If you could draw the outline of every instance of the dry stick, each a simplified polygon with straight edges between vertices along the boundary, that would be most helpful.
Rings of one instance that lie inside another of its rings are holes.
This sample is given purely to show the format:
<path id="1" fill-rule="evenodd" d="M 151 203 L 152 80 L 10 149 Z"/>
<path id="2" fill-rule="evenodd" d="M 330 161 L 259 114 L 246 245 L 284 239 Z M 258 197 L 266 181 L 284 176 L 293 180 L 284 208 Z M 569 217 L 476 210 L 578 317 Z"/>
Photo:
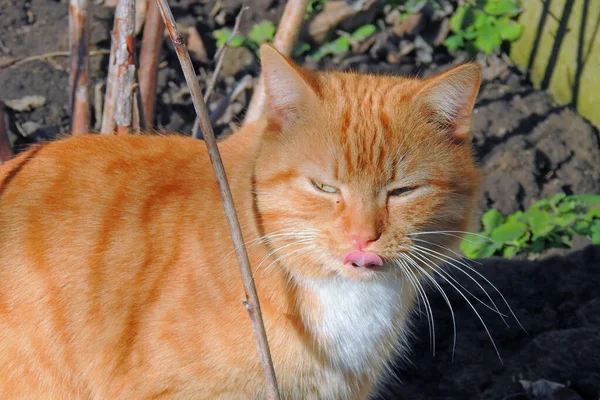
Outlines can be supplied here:
<path id="1" fill-rule="evenodd" d="M 292 52 L 301 27 L 309 0 L 288 0 L 273 41 L 273 46 L 285 56 L 290 56 Z M 247 110 L 244 122 L 246 124 L 257 120 L 261 117 L 266 99 L 266 95 L 264 89 L 264 80 L 261 74 L 253 95 Z"/>
<path id="2" fill-rule="evenodd" d="M 116 108 L 116 94 L 118 86 L 117 73 L 117 66 L 115 58 L 117 43 L 118 21 L 115 15 L 113 26 L 113 30 L 111 33 L 111 45 L 109 61 L 109 69 L 106 81 L 106 90 L 102 117 L 101 132 L 103 134 L 112 134 L 114 130 L 115 124 L 114 116 Z"/>
<path id="3" fill-rule="evenodd" d="M 73 135 L 83 134 L 89 132 L 90 122 L 90 112 L 88 78 L 88 47 L 89 27 L 87 15 L 88 13 L 88 0 L 70 0 L 69 15 L 69 40 L 70 44 L 69 77 L 69 86 L 71 106 L 71 115 L 72 121 L 71 130 Z"/>
<path id="4" fill-rule="evenodd" d="M 135 64 L 134 60 L 135 44 L 135 39 L 134 35 L 135 27 L 135 2 L 132 0 L 120 0 L 116 8 L 115 15 L 115 19 L 117 26 L 117 40 L 115 56 L 115 62 L 117 66 L 117 72 L 118 88 L 116 104 L 116 109 L 114 117 L 117 128 L 117 134 L 126 134 L 131 132 L 132 128 L 133 93 L 135 80 Z"/>
<path id="5" fill-rule="evenodd" d="M 199 118 L 209 156 L 215 175 L 223 202 L 224 209 L 239 265 L 246 294 L 246 300 L 244 304 L 249 314 L 258 352 L 266 382 L 266 390 L 269 399 L 274 400 L 280 398 L 258 298 L 248 256 L 225 171 L 217 145 L 216 139 L 210 122 L 208 113 L 194 69 L 182 35 L 177 28 L 172 14 L 166 0 L 156 0 L 160 7 L 161 13 L 178 56 L 186 81 L 189 86 L 195 110 Z"/>
<path id="6" fill-rule="evenodd" d="M 154 0 L 151 0 L 148 6 L 140 52 L 139 72 L 138 70 L 141 98 L 146 124 L 149 128 L 153 125 L 156 96 L 157 77 L 159 57 L 163 39 L 163 35 L 165 27 L 158 6 Z"/>
<path id="7" fill-rule="evenodd" d="M 248 9 L 248 6 L 242 6 L 236 18 L 233 29 L 229 37 L 223 46 L 219 49 L 215 55 L 217 62 L 216 66 L 203 98 L 204 102 L 207 103 L 213 91 L 225 57 L 228 48 L 232 40 L 238 32 L 243 13 Z M 192 138 L 198 138 L 200 125 L 198 116 L 195 120 L 192 131 Z"/>
<path id="8" fill-rule="evenodd" d="M 210 112 L 210 120 L 211 124 L 215 124 L 217 121 L 223 114 L 229 105 L 235 101 L 245 90 L 252 88 L 253 84 L 253 80 L 251 75 L 246 75 L 234 88 L 231 92 L 226 95 L 218 104 L 214 110 Z M 199 118 L 196 118 L 193 127 L 192 131 L 195 138 L 200 138 Z"/>
<path id="9" fill-rule="evenodd" d="M 210 119 L 213 124 L 221 117 L 229 105 L 235 101 L 245 90 L 252 88 L 253 84 L 253 80 L 251 75 L 246 75 L 234 88 L 231 92 L 224 97 L 218 104 L 216 108 L 210 113 Z"/>
<path id="10" fill-rule="evenodd" d="M 8 134 L 7 124 L 4 118 L 4 104 L 0 100 L 0 164 L 5 162 L 12 158 L 13 154 L 9 139 Z"/>

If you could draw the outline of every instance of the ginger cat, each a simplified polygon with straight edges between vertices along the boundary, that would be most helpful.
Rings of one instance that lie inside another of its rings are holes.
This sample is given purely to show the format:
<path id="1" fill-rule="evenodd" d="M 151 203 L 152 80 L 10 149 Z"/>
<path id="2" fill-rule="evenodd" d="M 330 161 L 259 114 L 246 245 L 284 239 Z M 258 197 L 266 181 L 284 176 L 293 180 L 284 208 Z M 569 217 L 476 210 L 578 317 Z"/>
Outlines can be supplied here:
<path id="1" fill-rule="evenodd" d="M 480 180 L 470 148 L 470 118 L 481 79 L 477 64 L 466 64 L 426 80 L 335 72 L 312 72 L 295 65 L 271 47 L 262 46 L 261 57 L 268 101 L 263 119 L 244 127 L 219 144 L 249 251 L 280 390 L 284 399 L 366 399 L 373 394 L 394 353 L 407 348 L 407 319 L 418 292 L 415 285 L 441 263 L 414 248 L 433 249 L 441 253 L 457 248 L 459 235 L 435 235 L 435 231 L 467 230 Z M 203 142 L 178 135 L 111 136 L 83 135 L 36 146 L 0 167 L 0 399 L 264 399 L 264 382 L 247 313 L 242 304 L 243 288 L 220 197 Z"/>

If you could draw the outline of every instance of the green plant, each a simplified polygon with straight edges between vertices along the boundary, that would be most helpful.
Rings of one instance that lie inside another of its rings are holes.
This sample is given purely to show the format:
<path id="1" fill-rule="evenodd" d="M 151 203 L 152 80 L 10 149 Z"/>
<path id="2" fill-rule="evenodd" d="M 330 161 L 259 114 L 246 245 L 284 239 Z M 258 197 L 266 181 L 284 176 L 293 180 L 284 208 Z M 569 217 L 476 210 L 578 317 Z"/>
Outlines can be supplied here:
<path id="1" fill-rule="evenodd" d="M 252 26 L 247 38 L 241 34 L 237 33 L 230 42 L 229 47 L 235 48 L 236 47 L 245 46 L 252 50 L 257 51 L 262 43 L 271 41 L 273 40 L 276 29 L 275 25 L 270 21 L 264 20 Z M 221 29 L 213 31 L 213 37 L 215 38 L 217 47 L 220 47 L 224 45 L 232 34 L 232 30 L 228 28 L 221 28 Z"/>
<path id="2" fill-rule="evenodd" d="M 338 38 L 319 47 L 311 56 L 312 59 L 319 60 L 329 55 L 343 54 L 349 50 L 352 44 L 361 42 L 375 33 L 377 29 L 375 25 L 368 24 L 360 27 L 351 34 L 343 32 L 341 34 Z"/>
<path id="3" fill-rule="evenodd" d="M 515 0 L 475 0 L 465 3 L 457 9 L 450 19 L 450 26 L 453 34 L 444 41 L 445 46 L 452 51 L 465 47 L 472 52 L 480 51 L 486 54 L 490 54 L 500 48 L 503 41 L 514 41 L 521 36 L 522 26 L 512 19 L 519 14 L 520 9 Z"/>
<path id="4" fill-rule="evenodd" d="M 529 255 L 538 254 L 548 248 L 571 248 L 573 236 L 580 235 L 590 238 L 594 244 L 600 244 L 600 195 L 574 195 L 568 196 L 563 193 L 559 193 L 551 198 L 538 201 L 525 211 L 519 211 L 505 218 L 497 209 L 488 210 L 482 217 L 483 231 L 478 234 L 467 234 L 461 244 L 461 249 L 468 258 L 479 258 L 497 255 L 510 258 L 519 253 L 524 253 Z"/>

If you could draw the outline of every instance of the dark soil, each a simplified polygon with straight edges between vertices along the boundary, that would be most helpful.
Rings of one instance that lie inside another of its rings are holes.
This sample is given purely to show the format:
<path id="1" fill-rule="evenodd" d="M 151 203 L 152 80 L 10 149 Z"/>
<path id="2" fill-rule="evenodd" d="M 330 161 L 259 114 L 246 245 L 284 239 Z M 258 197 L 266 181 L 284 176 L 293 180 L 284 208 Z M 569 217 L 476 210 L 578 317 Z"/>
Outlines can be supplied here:
<path id="1" fill-rule="evenodd" d="M 475 307 L 487 326 L 500 354 L 500 360 L 482 323 L 464 299 L 448 284 L 440 283 L 447 294 L 456 316 L 456 350 L 452 351 L 454 338 L 451 314 L 442 296 L 434 291 L 429 292 L 435 320 L 435 358 L 432 353 L 426 315 L 417 316 L 414 343 L 409 362 L 398 361 L 395 371 L 398 377 L 389 380 L 381 392 L 381 398 L 390 399 L 421 400 L 439 399 L 450 400 L 477 399 L 502 400 L 551 399 L 598 400 L 600 393 L 600 246 L 589 246 L 566 256 L 552 256 L 537 262 L 495 258 L 483 260 L 480 265 L 471 263 L 475 269 L 486 276 L 505 297 L 525 330 L 520 327 L 498 294 L 488 285 L 481 282 L 506 317 L 507 326 L 498 315 L 475 302 Z M 544 380 L 565 386 L 536 395 L 524 389 L 525 381 L 544 386 Z M 467 279 L 459 279 L 465 287 L 483 300 L 482 290 Z"/>
<path id="2" fill-rule="evenodd" d="M 436 357 L 431 353 L 426 317 L 416 319 L 414 352 L 409 363 L 397 363 L 396 378 L 382 391 L 387 399 L 600 399 L 600 248 L 590 246 L 583 250 L 535 262 L 491 259 L 474 266 L 491 280 L 506 297 L 529 334 L 524 333 L 511 317 L 507 318 L 509 328 L 490 310 L 477 306 L 495 341 L 504 364 L 500 362 L 486 333 L 473 311 L 453 289 L 445 285 L 457 316 L 457 349 L 452 353 L 452 325 L 449 312 L 441 296 L 430 290 L 436 325 Z M 600 193 L 600 149 L 598 131 L 568 107 L 556 107 L 545 93 L 534 90 L 519 70 L 497 57 L 478 59 L 484 66 L 484 80 L 474 115 L 473 136 L 477 157 L 486 176 L 480 203 L 481 212 L 495 206 L 504 214 L 525 208 L 537 200 L 560 191 L 568 193 Z M 7 110 L 12 140 L 17 151 L 36 141 L 47 140 L 68 132 L 69 121 L 67 57 L 57 57 L 44 61 L 32 61 L 9 67 L 0 67 L 0 101 L 16 100 L 28 95 L 45 96 L 45 105 L 26 112 Z M 310 68 L 329 68 L 397 74 L 428 75 L 468 59 L 463 53 L 453 56 L 431 44 L 433 35 L 422 27 L 400 38 L 386 29 L 368 48 L 318 63 L 303 59 L 297 60 Z M 68 50 L 67 0 L 0 0 L 0 65 L 10 58 Z M 178 62 L 170 44 L 165 41 L 162 54 L 163 65 L 159 72 L 156 124 L 158 130 L 190 132 L 195 114 Z M 216 48 L 210 33 L 224 24 L 231 27 L 242 1 L 221 0 L 221 10 L 214 19 L 208 15 L 216 2 L 171 1 L 175 16 L 181 27 L 196 27 L 203 40 L 210 59 Z M 246 73 L 256 77 L 259 67 L 251 51 L 240 48 L 231 50 L 210 105 L 211 110 Z M 94 7 L 90 49 L 108 49 L 113 10 L 98 5 Z M 282 11 L 282 0 L 260 0 L 252 3 L 240 30 L 246 34 L 254 23 L 266 18 L 276 23 Z M 242 119 L 251 91 L 241 96 L 218 121 L 216 129 L 219 134 L 228 132 Z M 102 82 L 106 76 L 107 55 L 91 56 L 91 86 Z M 210 76 L 213 64 L 194 60 L 197 68 Z M 456 273 L 462 284 L 480 294 L 467 278 Z M 416 44 L 417 51 L 404 53 L 406 44 Z M 381 12 L 370 12 L 368 18 L 381 18 Z M 579 241 L 578 248 L 585 246 L 586 241 Z"/>

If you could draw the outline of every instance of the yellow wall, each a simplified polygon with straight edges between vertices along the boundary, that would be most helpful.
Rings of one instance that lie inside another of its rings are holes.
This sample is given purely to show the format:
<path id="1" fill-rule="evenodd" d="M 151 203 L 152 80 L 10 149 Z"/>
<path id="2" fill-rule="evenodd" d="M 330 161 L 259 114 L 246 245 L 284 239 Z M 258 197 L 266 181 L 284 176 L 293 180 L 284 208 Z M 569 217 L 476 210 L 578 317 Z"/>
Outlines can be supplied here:
<path id="1" fill-rule="evenodd" d="M 520 0 L 524 11 L 518 19 L 524 26 L 522 37 L 511 46 L 511 57 L 515 63 L 523 67 L 530 67 L 530 77 L 536 87 L 549 90 L 559 105 L 574 103 L 579 113 L 600 128 L 600 0 Z"/>

